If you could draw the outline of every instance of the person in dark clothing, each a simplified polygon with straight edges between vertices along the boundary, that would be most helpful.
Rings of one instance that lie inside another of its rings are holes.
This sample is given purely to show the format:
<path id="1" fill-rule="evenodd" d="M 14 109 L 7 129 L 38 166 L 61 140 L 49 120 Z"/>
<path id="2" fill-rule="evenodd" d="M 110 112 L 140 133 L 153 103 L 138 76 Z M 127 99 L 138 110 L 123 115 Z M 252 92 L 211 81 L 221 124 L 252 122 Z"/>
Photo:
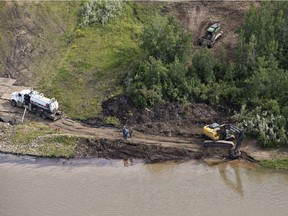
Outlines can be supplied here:
<path id="1" fill-rule="evenodd" d="M 128 136 L 128 132 L 125 125 L 122 130 L 123 138 L 126 139 L 127 139 Z"/>
<path id="2" fill-rule="evenodd" d="M 133 138 L 133 137 L 134 133 L 133 135 L 134 132 L 132 128 L 132 126 L 129 130 L 129 137 L 132 138 Z"/>

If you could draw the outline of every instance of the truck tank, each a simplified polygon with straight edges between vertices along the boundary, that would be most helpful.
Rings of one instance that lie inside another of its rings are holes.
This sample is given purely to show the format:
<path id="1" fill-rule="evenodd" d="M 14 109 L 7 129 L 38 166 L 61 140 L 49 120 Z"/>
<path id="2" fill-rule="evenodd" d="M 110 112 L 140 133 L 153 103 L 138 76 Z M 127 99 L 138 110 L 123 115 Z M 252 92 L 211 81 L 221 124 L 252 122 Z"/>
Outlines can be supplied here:
<path id="1" fill-rule="evenodd" d="M 44 96 L 42 93 L 40 95 L 37 91 L 33 91 L 30 97 L 30 102 L 35 105 L 47 110 L 52 113 L 56 112 L 58 110 L 59 106 L 57 100 L 53 99 L 55 98 L 50 99 L 45 97 Z"/>

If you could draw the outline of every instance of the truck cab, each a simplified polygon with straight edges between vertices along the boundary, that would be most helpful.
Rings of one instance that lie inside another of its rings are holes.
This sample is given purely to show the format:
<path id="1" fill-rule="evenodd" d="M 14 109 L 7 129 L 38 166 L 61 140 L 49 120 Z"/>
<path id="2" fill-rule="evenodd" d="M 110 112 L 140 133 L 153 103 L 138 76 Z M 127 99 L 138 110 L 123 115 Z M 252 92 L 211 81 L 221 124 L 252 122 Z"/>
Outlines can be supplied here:
<path id="1" fill-rule="evenodd" d="M 23 90 L 19 92 L 13 92 L 11 95 L 11 102 L 12 106 L 17 107 L 15 106 L 22 107 L 23 107 L 25 103 L 25 95 L 29 95 L 31 92 L 31 90 Z"/>

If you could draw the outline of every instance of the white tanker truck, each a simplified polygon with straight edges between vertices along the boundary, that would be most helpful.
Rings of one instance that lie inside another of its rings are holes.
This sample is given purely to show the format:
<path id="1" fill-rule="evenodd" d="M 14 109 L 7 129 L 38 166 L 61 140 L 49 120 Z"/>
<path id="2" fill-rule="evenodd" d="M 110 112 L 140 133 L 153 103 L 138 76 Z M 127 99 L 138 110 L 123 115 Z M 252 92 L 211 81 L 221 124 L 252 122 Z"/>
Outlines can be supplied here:
<path id="1" fill-rule="evenodd" d="M 13 92 L 11 95 L 11 105 L 15 107 L 17 106 L 20 107 L 25 107 L 31 112 L 36 114 L 36 115 L 45 119 L 57 120 L 57 119 L 61 118 L 61 112 L 57 109 L 59 108 L 58 103 L 54 98 L 50 99 L 45 97 L 44 96 L 43 94 L 33 90 L 28 90 L 26 89 L 19 92 Z"/>

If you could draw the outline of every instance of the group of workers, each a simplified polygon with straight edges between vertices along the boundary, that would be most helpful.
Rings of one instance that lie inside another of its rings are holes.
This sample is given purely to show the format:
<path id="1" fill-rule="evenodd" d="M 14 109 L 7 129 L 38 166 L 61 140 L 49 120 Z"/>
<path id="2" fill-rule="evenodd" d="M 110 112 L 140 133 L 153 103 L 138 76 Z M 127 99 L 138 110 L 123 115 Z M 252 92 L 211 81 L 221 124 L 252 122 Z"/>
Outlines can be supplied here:
<path id="1" fill-rule="evenodd" d="M 127 139 L 129 134 L 129 138 L 134 138 L 133 137 L 133 129 L 130 127 L 128 130 L 124 124 L 122 131 L 123 137 L 125 139 Z"/>

